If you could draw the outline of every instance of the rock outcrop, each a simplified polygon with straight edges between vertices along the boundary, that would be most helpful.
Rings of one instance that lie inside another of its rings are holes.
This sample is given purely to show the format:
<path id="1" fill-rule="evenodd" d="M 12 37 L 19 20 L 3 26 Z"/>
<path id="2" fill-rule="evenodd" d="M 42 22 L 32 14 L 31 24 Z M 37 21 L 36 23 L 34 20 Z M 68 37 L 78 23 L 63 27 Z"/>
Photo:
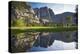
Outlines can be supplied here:
<path id="1" fill-rule="evenodd" d="M 35 15 L 38 15 L 36 16 L 44 21 L 42 22 L 52 22 L 52 17 L 54 17 L 54 12 L 52 11 L 53 10 L 47 7 L 42 7 L 40 8 L 34 8 Z"/>
<path id="2" fill-rule="evenodd" d="M 13 22 L 17 20 L 18 19 L 22 19 L 27 26 L 29 25 L 27 24 L 35 23 L 39 23 L 39 20 L 35 15 L 34 11 L 31 7 L 29 3 L 23 2 L 17 2 L 13 1 L 15 2 L 11 2 L 11 21 Z"/>

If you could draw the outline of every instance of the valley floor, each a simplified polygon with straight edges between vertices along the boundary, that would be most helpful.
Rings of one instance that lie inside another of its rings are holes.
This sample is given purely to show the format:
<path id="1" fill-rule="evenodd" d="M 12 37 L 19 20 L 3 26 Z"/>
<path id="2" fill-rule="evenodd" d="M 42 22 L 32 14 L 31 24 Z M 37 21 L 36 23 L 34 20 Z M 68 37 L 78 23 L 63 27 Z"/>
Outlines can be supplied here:
<path id="1" fill-rule="evenodd" d="M 65 27 L 67 26 L 63 27 L 10 27 L 9 30 L 10 28 L 12 32 L 16 31 L 17 32 L 52 32 L 65 31 L 73 31 L 78 30 L 78 27 L 77 26 L 73 26 Z"/>

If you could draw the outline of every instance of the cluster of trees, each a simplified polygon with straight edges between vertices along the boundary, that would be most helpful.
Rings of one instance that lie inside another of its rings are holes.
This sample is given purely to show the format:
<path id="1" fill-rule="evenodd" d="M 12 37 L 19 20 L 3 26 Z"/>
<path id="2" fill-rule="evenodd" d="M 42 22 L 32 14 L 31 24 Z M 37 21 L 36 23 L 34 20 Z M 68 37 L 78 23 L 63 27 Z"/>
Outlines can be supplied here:
<path id="1" fill-rule="evenodd" d="M 34 26 L 55 26 L 53 27 L 58 26 L 64 26 L 65 24 L 63 23 L 57 23 L 49 22 L 43 23 L 40 19 L 40 23 L 35 23 L 37 22 L 30 23 L 28 19 L 26 18 L 27 19 L 23 18 L 19 18 L 14 21 L 11 21 L 11 24 L 12 26 L 21 27 Z M 66 25 L 69 26 L 73 25 L 72 22 L 72 17 L 71 16 L 67 16 L 66 19 L 67 22 Z"/>
<path id="2" fill-rule="evenodd" d="M 13 21 L 11 21 L 11 26 L 21 27 L 26 26 L 24 19 L 20 18 L 17 19 Z"/>

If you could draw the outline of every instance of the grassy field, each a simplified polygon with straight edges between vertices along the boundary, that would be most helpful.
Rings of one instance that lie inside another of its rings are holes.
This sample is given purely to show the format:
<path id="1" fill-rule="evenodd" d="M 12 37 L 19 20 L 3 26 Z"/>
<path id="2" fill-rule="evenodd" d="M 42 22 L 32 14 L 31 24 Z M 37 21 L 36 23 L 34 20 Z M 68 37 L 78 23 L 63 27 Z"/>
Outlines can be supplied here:
<path id="1" fill-rule="evenodd" d="M 17 33 L 24 32 L 55 32 L 68 31 L 74 31 L 79 29 L 75 26 L 71 26 L 73 27 L 12 27 L 8 29 L 11 29 L 11 32 Z"/>

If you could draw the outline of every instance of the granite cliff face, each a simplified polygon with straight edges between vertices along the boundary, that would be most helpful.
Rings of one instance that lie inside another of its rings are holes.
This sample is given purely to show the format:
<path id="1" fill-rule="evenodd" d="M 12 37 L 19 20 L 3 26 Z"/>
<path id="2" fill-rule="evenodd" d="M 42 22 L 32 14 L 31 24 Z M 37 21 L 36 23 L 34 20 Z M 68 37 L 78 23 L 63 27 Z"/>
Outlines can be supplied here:
<path id="1" fill-rule="evenodd" d="M 30 3 L 20 2 L 11 2 L 11 21 L 13 22 L 17 20 L 18 19 L 22 19 L 25 23 L 27 25 L 31 23 L 39 23 L 39 19 L 35 16 L 35 14 L 33 10 L 29 4 Z"/>
<path id="2" fill-rule="evenodd" d="M 68 16 L 72 17 L 72 22 L 70 23 L 76 24 L 76 19 L 78 18 L 74 17 L 74 14 L 76 13 L 69 12 L 65 12 L 60 14 L 56 14 L 56 16 L 53 11 L 53 10 L 47 7 L 42 7 L 40 8 L 34 8 L 35 15 L 37 15 L 37 17 L 43 19 L 43 21 L 48 22 L 51 22 L 59 24 L 62 23 L 63 24 L 67 24 L 68 23 L 66 19 Z M 45 20 L 46 20 L 47 21 L 45 21 Z"/>
<path id="3" fill-rule="evenodd" d="M 54 12 L 52 11 L 53 10 L 47 7 L 41 7 L 40 9 L 38 8 L 34 8 L 35 15 L 37 15 L 37 17 L 41 19 L 45 22 L 52 22 L 52 18 L 54 18 Z"/>

